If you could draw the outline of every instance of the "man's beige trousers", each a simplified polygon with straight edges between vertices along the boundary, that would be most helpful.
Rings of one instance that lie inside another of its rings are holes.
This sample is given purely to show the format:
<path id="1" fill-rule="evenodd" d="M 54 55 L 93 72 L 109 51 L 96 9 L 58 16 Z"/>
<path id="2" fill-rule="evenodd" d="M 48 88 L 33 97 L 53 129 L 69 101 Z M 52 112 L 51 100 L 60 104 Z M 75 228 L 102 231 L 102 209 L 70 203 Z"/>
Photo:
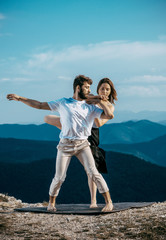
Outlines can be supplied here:
<path id="1" fill-rule="evenodd" d="M 88 176 L 95 182 L 100 193 L 104 193 L 109 191 L 108 187 L 104 179 L 101 174 L 100 174 L 96 168 L 93 156 L 90 149 L 88 140 L 76 140 L 62 139 L 57 147 L 58 149 L 56 161 L 56 172 L 54 177 L 50 186 L 49 195 L 55 197 L 53 196 L 58 196 L 58 194 L 62 184 L 64 181 L 66 177 L 66 173 L 72 156 L 75 155 L 79 160 L 84 167 L 85 170 Z"/>

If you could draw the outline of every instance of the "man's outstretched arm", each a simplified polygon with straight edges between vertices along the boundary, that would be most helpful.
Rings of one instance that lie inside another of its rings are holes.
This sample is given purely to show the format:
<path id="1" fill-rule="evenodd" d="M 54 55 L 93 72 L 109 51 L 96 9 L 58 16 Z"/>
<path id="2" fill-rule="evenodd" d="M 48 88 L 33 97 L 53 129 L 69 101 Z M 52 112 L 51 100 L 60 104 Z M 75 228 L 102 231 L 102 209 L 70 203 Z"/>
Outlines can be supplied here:
<path id="1" fill-rule="evenodd" d="M 30 99 L 14 94 L 8 94 L 7 97 L 8 100 L 13 100 L 22 102 L 27 105 L 34 108 L 39 109 L 47 110 L 51 110 L 47 102 L 42 102 L 35 100 Z"/>

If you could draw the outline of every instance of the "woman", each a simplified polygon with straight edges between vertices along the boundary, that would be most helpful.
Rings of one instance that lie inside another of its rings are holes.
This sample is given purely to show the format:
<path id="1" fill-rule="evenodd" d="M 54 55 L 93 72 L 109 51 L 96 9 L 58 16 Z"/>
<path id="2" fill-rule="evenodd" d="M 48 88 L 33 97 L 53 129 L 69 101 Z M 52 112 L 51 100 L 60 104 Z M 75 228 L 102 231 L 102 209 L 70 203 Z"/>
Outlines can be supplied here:
<path id="1" fill-rule="evenodd" d="M 107 169 L 105 159 L 105 154 L 104 150 L 98 147 L 99 143 L 99 130 L 98 128 L 103 125 L 109 120 L 107 119 L 95 119 L 92 130 L 91 131 L 91 136 L 89 136 L 88 141 L 89 141 L 91 145 L 90 146 L 95 161 L 96 167 L 100 173 L 107 173 Z M 115 104 L 113 100 L 117 100 L 117 94 L 114 86 L 112 82 L 109 78 L 104 78 L 100 80 L 98 84 L 97 89 L 98 96 L 92 96 L 92 95 L 87 98 L 86 102 L 90 104 L 97 104 L 100 108 L 100 102 L 99 104 L 101 98 L 109 99 L 104 103 L 110 106 L 112 112 L 114 112 L 114 106 L 111 104 Z M 96 185 L 90 177 L 88 177 L 88 181 L 89 189 L 90 189 L 91 201 L 90 208 L 96 208 L 97 206 L 96 195 L 97 191 L 97 187 Z M 59 116 L 53 115 L 47 115 L 49 116 L 45 116 L 44 121 L 49 124 L 52 125 L 56 126 L 57 128 L 61 129 L 61 125 Z"/>

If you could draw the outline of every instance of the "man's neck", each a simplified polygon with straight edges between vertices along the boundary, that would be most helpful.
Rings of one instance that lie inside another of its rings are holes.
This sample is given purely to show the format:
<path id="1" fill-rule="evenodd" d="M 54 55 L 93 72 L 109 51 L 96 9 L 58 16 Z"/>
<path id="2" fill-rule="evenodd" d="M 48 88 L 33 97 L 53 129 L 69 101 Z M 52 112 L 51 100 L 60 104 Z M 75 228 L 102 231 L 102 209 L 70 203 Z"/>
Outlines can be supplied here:
<path id="1" fill-rule="evenodd" d="M 83 101 L 85 99 L 80 98 L 78 95 L 78 93 L 74 93 L 73 98 L 74 99 L 79 101 Z"/>

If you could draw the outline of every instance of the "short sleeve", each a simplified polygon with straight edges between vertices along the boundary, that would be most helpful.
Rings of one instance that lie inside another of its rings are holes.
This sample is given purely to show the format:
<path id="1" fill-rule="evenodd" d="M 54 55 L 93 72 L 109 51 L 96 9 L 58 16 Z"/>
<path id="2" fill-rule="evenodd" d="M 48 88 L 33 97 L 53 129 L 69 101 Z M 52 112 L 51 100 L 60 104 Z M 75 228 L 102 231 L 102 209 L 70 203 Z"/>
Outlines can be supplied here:
<path id="1" fill-rule="evenodd" d="M 94 105 L 94 109 L 93 114 L 94 114 L 94 118 L 100 118 L 102 113 L 103 113 L 103 109 L 99 108 Z"/>
<path id="2" fill-rule="evenodd" d="M 47 102 L 52 112 L 53 111 L 58 111 L 60 103 L 61 103 L 62 99 L 58 99 L 58 100 Z"/>

